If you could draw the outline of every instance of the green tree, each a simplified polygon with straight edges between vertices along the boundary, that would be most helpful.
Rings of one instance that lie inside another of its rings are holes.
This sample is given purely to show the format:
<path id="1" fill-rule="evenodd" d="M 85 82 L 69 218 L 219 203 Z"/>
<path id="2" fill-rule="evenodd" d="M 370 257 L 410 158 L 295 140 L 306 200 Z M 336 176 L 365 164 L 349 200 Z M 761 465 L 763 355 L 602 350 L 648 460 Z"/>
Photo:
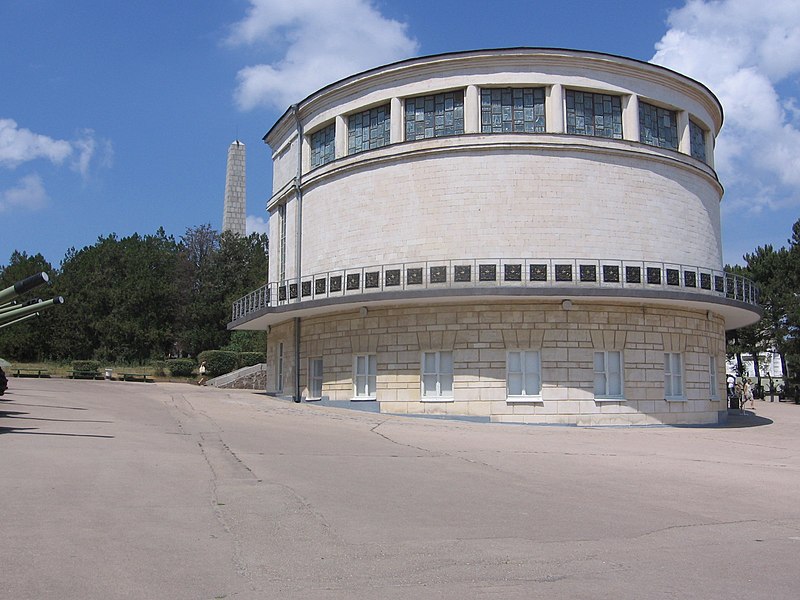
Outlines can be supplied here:
<path id="1" fill-rule="evenodd" d="M 732 331 L 726 333 L 727 349 L 727 356 L 736 358 L 737 374 L 741 376 L 745 373 L 742 355 L 752 355 L 754 362 L 754 369 L 760 386 L 760 376 L 759 353 L 768 350 L 770 346 L 770 341 L 760 321 L 758 323 Z M 738 265 L 725 265 L 725 271 L 752 279 L 752 273 L 747 269 Z"/>
<path id="2" fill-rule="evenodd" d="M 57 288 L 71 300 L 70 310 L 61 311 L 55 323 L 56 332 L 52 352 L 54 357 L 127 361 L 141 361 L 153 357 L 164 357 L 172 347 L 179 297 L 179 256 L 176 242 L 161 229 L 154 235 L 141 236 L 137 234 L 121 239 L 112 234 L 79 251 L 71 249 L 63 262 Z"/>
<path id="3" fill-rule="evenodd" d="M 50 327 L 51 321 L 47 318 L 48 312 L 63 309 L 63 307 L 45 309 L 38 317 L 33 317 L 0 329 L 0 356 L 11 359 L 26 361 L 40 360 L 49 353 L 48 341 L 51 337 Z M 30 256 L 24 252 L 13 251 L 8 266 L 0 268 L 0 289 L 4 289 L 23 279 L 40 272 L 46 272 L 51 279 L 51 283 L 44 287 L 39 287 L 17 298 L 17 303 L 21 304 L 36 298 L 48 299 L 53 297 L 52 279 L 55 274 L 52 267 L 40 253 Z"/>
<path id="4" fill-rule="evenodd" d="M 788 374 L 796 383 L 800 383 L 800 219 L 794 223 L 792 236 L 789 240 L 785 284 L 788 289 L 786 295 L 787 302 L 786 309 L 786 326 L 787 335 L 785 341 L 785 348 Z"/>
<path id="5" fill-rule="evenodd" d="M 783 247 L 776 251 L 771 245 L 756 248 L 753 253 L 744 256 L 749 276 L 754 280 L 761 290 L 760 303 L 765 313 L 759 323 L 753 326 L 756 330 L 755 336 L 757 344 L 764 349 L 775 349 L 781 357 L 783 377 L 787 377 L 786 351 L 789 333 L 788 328 L 788 312 L 792 302 L 792 286 L 786 283 L 790 279 L 789 266 L 789 251 Z"/>
<path id="6" fill-rule="evenodd" d="M 120 239 L 114 234 L 99 238 L 94 245 L 68 251 L 50 288 L 43 296 L 63 295 L 67 301 L 66 306 L 42 312 L 42 316 L 0 331 L 0 353 L 16 360 L 54 359 L 91 359 L 131 362 L 163 357 L 177 350 L 196 356 L 202 350 L 219 349 L 231 343 L 242 351 L 264 351 L 263 332 L 239 334 L 232 340 L 227 325 L 233 300 L 266 283 L 268 241 L 266 236 L 257 234 L 243 237 L 227 233 L 220 235 L 208 225 L 189 228 L 178 244 L 160 228 L 154 235 L 132 235 Z M 38 271 L 55 272 L 41 255 L 30 256 L 14 252 L 8 267 L 0 268 L 0 278 L 7 286 Z M 41 288 L 26 296 L 34 297 Z"/>
<path id="7" fill-rule="evenodd" d="M 746 267 L 725 267 L 730 271 L 749 277 L 758 285 L 761 291 L 759 302 L 764 312 L 763 318 L 756 324 L 728 333 L 728 354 L 736 357 L 741 369 L 741 353 L 753 353 L 757 375 L 760 385 L 760 370 L 758 362 L 758 352 L 774 349 L 780 355 L 783 378 L 788 379 L 797 376 L 800 365 L 800 219 L 794 225 L 788 248 L 775 249 L 770 245 L 756 248 L 753 253 L 744 256 Z"/>
<path id="8" fill-rule="evenodd" d="M 226 232 L 219 234 L 207 225 L 196 228 L 190 228 L 181 239 L 181 247 L 185 268 L 191 282 L 192 295 L 184 305 L 181 315 L 180 333 L 178 337 L 179 346 L 186 354 L 195 355 L 204 350 L 219 349 L 230 343 L 232 334 L 227 329 L 227 324 L 230 320 L 232 301 L 265 284 L 268 270 L 268 240 L 265 234 L 253 234 L 245 237 Z"/>

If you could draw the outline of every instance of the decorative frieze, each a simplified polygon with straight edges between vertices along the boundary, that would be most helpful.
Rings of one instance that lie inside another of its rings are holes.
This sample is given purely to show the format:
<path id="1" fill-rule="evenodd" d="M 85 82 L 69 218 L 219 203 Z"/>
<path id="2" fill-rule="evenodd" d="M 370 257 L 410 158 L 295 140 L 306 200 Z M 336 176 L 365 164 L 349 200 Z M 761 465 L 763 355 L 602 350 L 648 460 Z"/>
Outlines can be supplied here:
<path id="1" fill-rule="evenodd" d="M 572 281 L 573 277 L 572 270 L 572 265 L 568 264 L 555 264 L 555 279 L 559 282 Z"/>
<path id="2" fill-rule="evenodd" d="M 244 297 L 233 306 L 234 320 L 253 312 L 269 308 L 274 300 L 278 304 L 294 301 L 309 300 L 343 292 L 349 295 L 374 290 L 410 287 L 446 286 L 450 282 L 461 284 L 470 283 L 477 286 L 500 285 L 519 282 L 522 287 L 538 286 L 549 281 L 557 283 L 571 282 L 579 287 L 596 285 L 657 286 L 673 288 L 699 289 L 754 305 L 758 303 L 758 289 L 748 280 L 735 274 L 710 272 L 697 268 L 683 268 L 648 265 L 624 265 L 624 284 L 620 283 L 622 267 L 618 264 L 605 264 L 601 261 L 591 262 L 577 262 L 577 281 L 575 277 L 576 264 L 556 260 L 545 262 L 532 262 L 521 260 L 517 262 L 475 262 L 471 264 L 462 264 L 397 267 L 368 270 L 351 270 L 310 277 L 299 282 L 288 282 L 282 285 L 268 285 Z M 477 267 L 478 275 L 477 282 L 472 279 L 473 266 Z M 526 264 L 528 281 L 524 281 L 522 274 Z M 502 271 L 502 281 L 498 280 L 498 270 Z"/>
<path id="3" fill-rule="evenodd" d="M 597 281 L 597 269 L 595 265 L 579 265 L 579 276 L 581 282 L 593 282 Z"/>
<path id="4" fill-rule="evenodd" d="M 497 275 L 497 266 L 494 264 L 479 264 L 479 281 L 483 282 L 487 282 L 496 281 Z"/>

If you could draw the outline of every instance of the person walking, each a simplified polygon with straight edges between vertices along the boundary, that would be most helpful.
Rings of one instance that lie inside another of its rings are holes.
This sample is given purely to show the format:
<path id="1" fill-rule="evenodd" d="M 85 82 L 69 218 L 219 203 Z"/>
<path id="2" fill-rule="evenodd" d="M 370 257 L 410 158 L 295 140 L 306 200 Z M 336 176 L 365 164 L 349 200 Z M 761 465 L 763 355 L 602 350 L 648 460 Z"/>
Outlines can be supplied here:
<path id="1" fill-rule="evenodd" d="M 199 385 L 205 385 L 207 378 L 207 372 L 206 361 L 202 361 L 200 365 L 199 370 L 200 377 L 197 383 Z"/>
<path id="2" fill-rule="evenodd" d="M 749 400 L 750 404 L 750 408 L 754 410 L 754 398 L 753 391 L 751 385 L 750 380 L 746 378 L 743 385 L 742 390 L 743 394 L 742 403 L 743 407 Z"/>

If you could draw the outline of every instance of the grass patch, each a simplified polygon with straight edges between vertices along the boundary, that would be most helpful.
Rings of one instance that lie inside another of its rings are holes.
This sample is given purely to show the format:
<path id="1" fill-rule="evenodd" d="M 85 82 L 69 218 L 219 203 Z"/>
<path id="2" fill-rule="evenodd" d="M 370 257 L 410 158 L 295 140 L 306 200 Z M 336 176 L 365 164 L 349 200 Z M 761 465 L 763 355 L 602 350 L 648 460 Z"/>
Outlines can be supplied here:
<path id="1" fill-rule="evenodd" d="M 107 367 L 112 369 L 112 380 L 121 379 L 121 373 L 141 373 L 156 381 L 163 382 L 178 382 L 182 383 L 195 382 L 196 377 L 173 377 L 166 375 L 156 375 L 161 370 L 153 365 L 137 365 L 121 363 L 102 363 L 98 371 L 102 375 Z M 15 369 L 46 369 L 50 378 L 68 378 L 73 369 L 71 361 L 63 362 L 46 361 L 42 362 L 22 362 L 10 361 L 12 366 L 6 369 L 7 376 L 11 376 Z"/>

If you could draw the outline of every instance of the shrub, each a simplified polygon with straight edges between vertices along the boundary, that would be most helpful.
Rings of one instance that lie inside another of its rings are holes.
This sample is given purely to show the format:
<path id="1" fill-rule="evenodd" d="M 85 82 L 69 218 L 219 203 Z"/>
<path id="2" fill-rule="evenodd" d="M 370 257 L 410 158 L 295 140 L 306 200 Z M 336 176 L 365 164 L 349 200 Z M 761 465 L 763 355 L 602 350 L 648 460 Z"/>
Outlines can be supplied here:
<path id="1" fill-rule="evenodd" d="M 100 364 L 98 361 L 90 360 L 75 360 L 71 362 L 73 371 L 91 372 L 93 373 L 98 371 Z"/>
<path id="2" fill-rule="evenodd" d="M 238 355 L 238 364 L 239 368 L 250 366 L 266 362 L 264 352 L 239 352 Z"/>
<path id="3" fill-rule="evenodd" d="M 208 350 L 198 354 L 198 363 L 206 362 L 207 375 L 210 377 L 216 377 L 233 371 L 237 368 L 238 362 L 237 353 L 229 351 L 215 350 Z"/>
<path id="4" fill-rule="evenodd" d="M 151 362 L 155 377 L 156 376 L 162 377 L 166 375 L 166 370 L 168 365 L 167 361 L 161 360 L 155 360 Z"/>
<path id="5" fill-rule="evenodd" d="M 169 370 L 171 375 L 175 377 L 191 377 L 195 368 L 195 361 L 191 359 L 174 359 L 165 362 Z"/>

